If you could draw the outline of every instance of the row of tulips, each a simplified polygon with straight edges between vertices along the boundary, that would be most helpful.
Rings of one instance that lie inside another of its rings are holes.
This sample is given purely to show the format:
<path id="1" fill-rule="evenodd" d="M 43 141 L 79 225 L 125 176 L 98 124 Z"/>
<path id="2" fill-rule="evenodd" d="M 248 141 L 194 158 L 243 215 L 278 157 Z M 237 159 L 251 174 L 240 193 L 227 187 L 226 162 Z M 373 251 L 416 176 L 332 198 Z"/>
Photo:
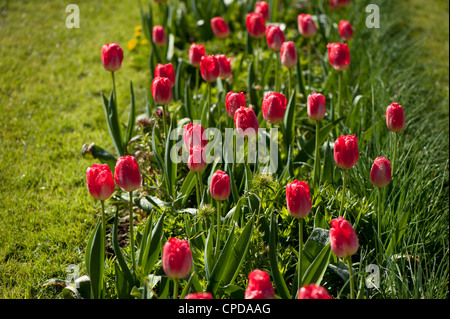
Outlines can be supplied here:
<path id="1" fill-rule="evenodd" d="M 341 203 L 338 217 L 330 221 L 329 240 L 331 250 L 337 257 L 347 261 L 350 281 L 350 297 L 355 299 L 355 291 L 351 257 L 358 251 L 359 245 L 358 237 L 350 222 L 346 218 L 344 207 L 347 178 L 347 171 L 355 166 L 359 157 L 357 139 L 356 135 L 340 135 L 334 143 L 334 161 L 342 171 L 343 179 Z M 127 155 L 118 158 L 113 175 L 108 165 L 93 164 L 86 172 L 88 189 L 91 195 L 102 203 L 102 245 L 105 246 L 106 226 L 104 207 L 104 201 L 111 197 L 115 189 L 115 184 L 123 191 L 129 193 L 130 231 L 130 246 L 133 272 L 136 272 L 133 224 L 133 192 L 141 187 L 141 174 L 136 159 L 132 156 Z M 312 209 L 310 189 L 307 182 L 296 180 L 286 184 L 286 207 L 291 216 L 299 220 L 299 242 L 297 276 L 297 299 L 327 299 L 331 297 L 324 287 L 314 284 L 302 285 L 301 263 L 303 244 L 303 222 Z M 289 94 L 291 95 L 291 78 L 290 69 L 298 64 L 297 50 L 293 41 L 286 41 L 284 33 L 278 26 L 272 25 L 266 26 L 270 16 L 268 4 L 261 0 L 255 7 L 255 11 L 246 15 L 246 28 L 251 37 L 259 39 L 265 36 L 270 51 L 279 52 L 281 62 L 289 71 Z M 174 280 L 173 298 L 178 298 L 179 280 L 188 277 L 192 270 L 192 253 L 188 240 L 170 238 L 164 245 L 162 252 L 162 266 L 167 277 Z M 189 58 L 191 65 L 197 69 L 208 86 L 208 105 L 211 106 L 211 85 L 219 78 L 225 80 L 232 75 L 231 64 L 232 58 L 228 58 L 224 55 L 207 55 L 203 44 L 192 43 L 189 50 Z M 197 207 L 200 208 L 203 194 L 199 194 L 202 184 L 201 175 L 207 165 L 204 159 L 204 149 L 208 141 L 203 138 L 204 129 L 203 125 L 190 123 L 183 127 L 183 142 L 189 153 L 187 165 L 190 171 L 196 174 Z M 244 92 L 230 92 L 226 94 L 225 102 L 226 114 L 232 119 L 239 135 L 249 138 L 256 135 L 260 126 L 253 108 L 247 106 Z M 176 78 L 173 64 L 158 64 L 155 69 L 151 87 L 151 92 L 155 103 L 163 108 L 163 136 L 167 139 L 167 130 L 165 121 L 166 107 L 173 99 L 172 91 Z M 232 188 L 230 176 L 224 171 L 217 169 L 212 175 L 209 187 L 209 195 L 219 204 L 216 223 L 216 249 L 220 250 L 221 228 L 221 218 L 220 203 L 228 199 Z M 308 118 L 316 123 L 316 140 L 313 190 L 318 187 L 317 175 L 320 168 L 319 143 L 319 123 L 325 116 L 327 109 L 325 96 L 316 92 L 308 95 L 306 99 Z M 282 122 L 285 117 L 288 100 L 282 92 L 269 92 L 264 95 L 261 105 L 262 116 L 267 123 L 274 124 Z M 384 157 L 376 158 L 371 169 L 370 178 L 374 186 L 379 189 L 378 216 L 378 234 L 381 234 L 380 223 L 382 188 L 386 186 L 395 172 L 396 148 L 392 168 L 390 162 Z M 275 292 L 268 273 L 262 270 L 256 269 L 249 274 L 245 297 L 249 299 L 274 298 Z M 329 63 L 339 74 L 339 88 L 338 107 L 341 103 L 341 73 L 350 66 L 350 52 L 347 44 L 338 42 L 327 44 Z M 123 52 L 117 44 L 113 43 L 102 46 L 102 61 L 104 68 L 112 73 L 115 96 L 114 72 L 120 69 L 123 58 Z M 393 103 L 386 109 L 386 123 L 389 130 L 396 133 L 405 129 L 405 118 L 403 109 L 398 103 Z M 298 31 L 306 39 L 311 39 L 317 34 L 317 28 L 310 14 L 299 14 L 298 19 Z M 211 27 L 216 38 L 227 38 L 230 34 L 230 29 L 223 18 L 216 17 L 211 20 Z M 153 31 L 153 40 L 156 46 L 166 46 L 167 37 L 162 26 L 154 26 Z M 353 37 L 353 30 L 349 21 L 339 21 L 339 34 L 343 40 L 348 41 Z M 188 299 L 208 299 L 213 297 L 212 292 L 198 292 L 190 294 L 181 294 Z M 330 0 L 330 7 L 336 9 L 347 6 L 350 1 Z M 93 293 L 94 296 L 101 297 L 100 292 Z M 199 88 L 196 82 L 196 95 Z M 379 254 L 382 248 L 377 246 Z M 278 74 L 274 77 L 278 80 Z"/>

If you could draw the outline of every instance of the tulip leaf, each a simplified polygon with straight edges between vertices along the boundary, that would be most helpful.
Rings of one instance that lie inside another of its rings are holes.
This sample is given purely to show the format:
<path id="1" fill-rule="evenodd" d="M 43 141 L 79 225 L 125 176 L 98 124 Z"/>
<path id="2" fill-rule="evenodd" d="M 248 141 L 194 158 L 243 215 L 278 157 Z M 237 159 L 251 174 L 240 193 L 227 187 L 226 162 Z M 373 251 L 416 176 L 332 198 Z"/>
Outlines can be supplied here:
<path id="1" fill-rule="evenodd" d="M 157 223 L 153 229 L 151 235 L 150 240 L 147 240 L 146 245 L 144 248 L 144 254 L 142 260 L 142 267 L 144 271 L 144 275 L 148 275 L 154 266 L 159 257 L 160 251 L 163 234 L 163 227 L 165 215 L 164 212 L 160 217 Z"/>
<path id="2" fill-rule="evenodd" d="M 206 276 L 206 279 L 209 280 L 210 278 L 213 267 L 213 254 L 214 256 L 213 241 L 214 233 L 213 224 L 211 224 L 206 240 L 204 252 L 204 260 Z"/>
<path id="3" fill-rule="evenodd" d="M 103 101 L 104 110 L 108 129 L 113 144 L 115 148 L 116 152 L 119 157 L 124 155 L 123 148 L 122 140 L 120 131 L 120 127 L 118 121 L 117 111 L 116 107 L 116 103 L 114 99 L 114 92 L 112 89 L 109 101 L 102 92 L 101 96 Z"/>
<path id="4" fill-rule="evenodd" d="M 128 144 L 131 140 L 133 136 L 133 131 L 136 117 L 135 116 L 135 97 L 134 93 L 133 84 L 131 80 L 130 82 L 131 102 L 130 106 L 130 110 L 128 120 L 126 137 L 124 145 L 124 148 L 127 149 Z"/>
<path id="5" fill-rule="evenodd" d="M 115 255 L 120 267 L 123 274 L 123 278 L 127 280 L 128 282 L 133 283 L 134 279 L 130 271 L 120 248 L 118 240 L 118 222 L 119 218 L 118 214 L 119 210 L 117 207 L 115 214 L 112 233 L 112 244 Z"/>
<path id="6" fill-rule="evenodd" d="M 90 245 L 87 251 L 86 259 L 86 263 L 89 276 L 91 283 L 91 287 L 92 293 L 91 295 L 93 299 L 102 299 L 104 291 L 104 275 L 105 253 L 105 237 L 103 233 L 101 225 L 101 221 L 99 220 L 91 235 L 89 242 Z"/>
<path id="7" fill-rule="evenodd" d="M 302 285 L 307 285 L 311 283 L 315 283 L 315 284 L 319 285 L 322 278 L 327 268 L 331 252 L 331 247 L 329 242 L 320 252 L 314 260 L 303 274 L 302 281 Z"/>
<path id="8" fill-rule="evenodd" d="M 156 125 L 153 126 L 152 135 L 152 150 L 154 154 L 155 158 L 156 161 L 161 171 L 163 176 L 165 176 L 165 168 L 163 164 L 162 158 L 159 150 L 156 144 L 156 138 L 155 140 L 156 134 Z"/>

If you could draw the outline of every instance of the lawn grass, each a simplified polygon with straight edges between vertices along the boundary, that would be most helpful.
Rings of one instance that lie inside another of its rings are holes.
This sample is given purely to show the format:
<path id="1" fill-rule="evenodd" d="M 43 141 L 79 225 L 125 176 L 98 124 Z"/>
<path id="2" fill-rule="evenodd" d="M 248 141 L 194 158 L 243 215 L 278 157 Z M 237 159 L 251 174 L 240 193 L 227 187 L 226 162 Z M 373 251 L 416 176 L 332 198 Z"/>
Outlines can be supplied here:
<path id="1" fill-rule="evenodd" d="M 112 147 L 106 127 L 99 92 L 111 90 L 110 74 L 103 69 L 100 62 L 100 48 L 103 43 L 116 42 L 125 47 L 139 22 L 139 9 L 124 2 L 92 2 L 80 4 L 81 29 L 66 29 L 65 3 L 54 1 L 46 3 L 24 1 L 0 2 L 0 71 L 0 107 L 2 114 L 0 121 L 0 298 L 59 298 L 60 288 L 41 286 L 50 278 L 66 278 L 66 267 L 71 264 L 82 264 L 87 237 L 93 227 L 99 212 L 98 203 L 91 198 L 85 187 L 85 169 L 93 163 L 80 155 L 81 145 L 95 141 L 111 151 Z M 380 49 L 372 49 L 370 55 L 378 74 L 365 75 L 370 80 L 360 90 L 368 93 L 373 85 L 378 120 L 391 99 L 406 101 L 405 108 L 416 111 L 407 113 L 408 129 L 400 139 L 401 146 L 399 162 L 406 164 L 401 172 L 408 183 L 408 189 L 394 181 L 390 187 L 392 194 L 386 201 L 386 216 L 384 220 L 388 237 L 396 222 L 400 193 L 405 195 L 401 212 L 411 212 L 408 231 L 403 238 L 404 255 L 421 256 L 423 263 L 415 264 L 405 257 L 386 264 L 382 270 L 386 275 L 386 289 L 377 295 L 404 298 L 422 297 L 441 298 L 448 296 L 448 283 L 440 280 L 448 271 L 448 228 L 448 196 L 448 2 L 436 1 L 436 6 L 426 6 L 416 0 L 396 6 L 404 19 L 383 17 L 383 23 L 392 20 L 396 30 L 412 29 L 413 33 L 404 35 L 380 33 Z M 125 59 L 123 67 L 116 76 L 121 115 L 125 123 L 129 97 L 129 81 L 133 80 L 140 112 L 144 112 L 144 100 L 148 77 L 146 70 L 136 71 Z M 368 166 L 377 150 L 388 150 L 393 139 L 387 138 L 370 150 L 368 144 L 361 162 Z M 423 50 L 412 50 L 413 58 L 407 54 L 407 43 Z M 406 273 L 414 279 L 421 275 L 425 280 L 412 280 L 402 277 Z M 393 48 L 391 52 L 381 47 L 388 44 Z M 369 61 L 361 56 L 359 63 L 363 64 Z M 383 38 L 398 42 L 382 43 Z M 356 192 L 359 185 L 354 184 L 351 189 Z M 428 80 L 424 83 L 416 82 L 420 78 Z M 392 292 L 392 287 L 403 288 Z M 417 64 L 410 63 L 417 57 Z M 379 86 L 379 79 L 386 87 Z M 364 104 L 370 106 L 370 100 Z"/>

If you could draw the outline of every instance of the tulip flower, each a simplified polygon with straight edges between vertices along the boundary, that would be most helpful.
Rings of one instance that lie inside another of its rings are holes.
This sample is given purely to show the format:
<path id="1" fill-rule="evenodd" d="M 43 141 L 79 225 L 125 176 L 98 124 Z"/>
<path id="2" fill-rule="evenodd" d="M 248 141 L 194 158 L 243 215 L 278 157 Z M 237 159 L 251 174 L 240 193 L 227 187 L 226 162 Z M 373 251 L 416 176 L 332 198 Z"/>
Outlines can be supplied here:
<path id="1" fill-rule="evenodd" d="M 291 95 L 292 79 L 291 69 L 296 65 L 298 61 L 296 48 L 294 43 L 291 41 L 287 41 L 282 44 L 280 52 L 281 61 L 283 65 L 287 68 L 288 68 L 289 74 L 289 96 Z"/>
<path id="2" fill-rule="evenodd" d="M 340 216 L 341 217 L 336 218 L 331 221 L 331 229 L 329 230 L 330 240 L 330 245 L 333 252 L 337 257 L 342 258 L 346 258 L 348 263 L 350 282 L 351 299 L 354 299 L 354 288 L 352 271 L 352 267 L 351 256 L 355 254 L 359 247 L 359 241 L 355 231 L 352 226 L 347 220 Z"/>
<path id="3" fill-rule="evenodd" d="M 192 148 L 190 148 L 189 153 L 188 162 L 187 164 L 190 170 L 196 173 L 198 173 L 202 171 L 206 166 L 205 156 L 204 149 L 203 147 L 194 144 Z"/>
<path id="4" fill-rule="evenodd" d="M 338 71 L 342 71 L 348 68 L 350 64 L 350 54 L 349 49 L 347 44 L 343 43 L 330 43 L 327 45 L 328 51 L 329 62 L 334 69 Z"/>
<path id="5" fill-rule="evenodd" d="M 226 173 L 218 169 L 212 176 L 210 186 L 210 193 L 212 198 L 217 201 L 217 226 L 216 249 L 216 256 L 218 256 L 219 251 L 220 247 L 221 227 L 221 201 L 225 200 L 229 197 L 231 190 L 230 178 Z"/>
<path id="6" fill-rule="evenodd" d="M 208 84 L 208 111 L 210 110 L 211 106 L 211 98 L 212 82 L 216 81 L 219 76 L 220 72 L 220 67 L 216 57 L 212 55 L 206 55 L 201 58 L 200 67 L 200 69 L 202 77 Z"/>
<path id="7" fill-rule="evenodd" d="M 256 3 L 254 12 L 257 13 L 261 14 L 266 22 L 270 21 L 269 20 L 270 12 L 269 13 L 270 9 L 268 3 L 265 1 L 260 1 Z"/>
<path id="8" fill-rule="evenodd" d="M 346 41 L 350 40 L 353 36 L 353 30 L 352 26 L 349 21 L 343 20 L 342 19 L 339 23 L 339 27 L 338 27 L 341 38 Z"/>
<path id="9" fill-rule="evenodd" d="M 346 176 L 347 170 L 352 168 L 357 162 L 359 157 L 358 145 L 357 144 L 357 139 L 355 135 L 341 136 L 335 141 L 334 148 L 334 160 L 337 166 L 343 169 L 343 185 L 341 205 L 339 216 L 342 214 L 346 183 Z"/>
<path id="10" fill-rule="evenodd" d="M 121 66 L 123 59 L 123 51 L 120 46 L 116 43 L 109 43 L 102 46 L 102 50 L 101 55 L 102 63 L 105 70 L 112 72 L 118 71 L 121 67 Z"/>
<path id="11" fill-rule="evenodd" d="M 152 82 L 151 87 L 152 95 L 157 105 L 161 105 L 163 109 L 163 115 L 162 113 L 163 121 L 163 131 L 164 139 L 166 136 L 166 125 L 165 121 L 166 115 L 166 110 L 165 106 L 172 101 L 172 85 L 169 79 L 165 77 L 155 77 Z"/>
<path id="12" fill-rule="evenodd" d="M 110 167 L 106 164 L 93 164 L 89 169 L 88 167 L 86 173 L 87 187 L 93 198 L 102 201 L 106 200 L 111 197 L 114 192 L 115 186 L 113 178 Z"/>
<path id="13" fill-rule="evenodd" d="M 200 67 L 200 63 L 201 59 L 205 54 L 205 48 L 203 44 L 200 44 L 192 43 L 189 50 L 189 59 L 191 63 L 194 67 Z"/>
<path id="14" fill-rule="evenodd" d="M 328 0 L 330 5 L 330 9 L 333 10 L 337 10 L 348 6 L 351 2 L 351 0 Z"/>
<path id="15" fill-rule="evenodd" d="M 319 152 L 319 131 L 320 133 L 319 125 L 319 121 L 322 120 L 325 115 L 326 111 L 326 99 L 322 94 L 318 93 L 313 93 L 308 96 L 307 101 L 307 111 L 308 117 L 316 123 L 316 135 L 315 152 L 314 181 L 313 185 L 313 189 L 316 189 L 316 185 L 320 175 L 319 172 L 320 163 Z"/>
<path id="16" fill-rule="evenodd" d="M 303 219 L 308 215 L 311 210 L 311 202 L 309 185 L 303 181 L 294 180 L 293 182 L 286 185 L 286 198 L 287 208 L 290 214 L 294 217 L 299 219 L 299 255 L 297 268 L 298 274 L 298 290 L 302 286 L 301 283 L 302 279 L 301 268 L 301 264 L 303 245 Z"/>
<path id="17" fill-rule="evenodd" d="M 198 124 L 188 123 L 190 124 L 186 124 L 183 128 L 183 140 L 186 147 L 189 151 L 194 145 L 202 146 L 200 147 L 204 147 L 206 146 L 208 142 L 207 140 L 203 138 L 204 130 L 203 126 L 199 124 Z"/>
<path id="18" fill-rule="evenodd" d="M 210 20 L 211 27 L 213 32 L 216 37 L 222 39 L 228 37 L 230 33 L 230 30 L 228 25 L 224 19 L 225 18 L 219 17 L 215 17 Z"/>
<path id="19" fill-rule="evenodd" d="M 298 294 L 297 299 L 332 299 L 332 298 L 324 287 L 315 285 L 313 282 L 312 284 L 305 286 L 304 286 L 299 290 Z"/>
<path id="20" fill-rule="evenodd" d="M 187 240 L 182 240 L 175 238 L 171 238 L 163 245 L 162 263 L 163 269 L 166 275 L 170 278 L 174 279 L 174 293 L 173 295 L 174 299 L 178 299 L 178 280 L 183 278 L 187 276 L 190 272 L 192 267 L 192 255 L 191 250 L 189 244 Z"/>
<path id="21" fill-rule="evenodd" d="M 234 120 L 235 124 L 238 134 L 242 137 L 254 137 L 257 135 L 259 127 L 259 123 L 255 113 L 254 113 L 253 109 L 246 107 L 240 107 L 235 111 Z"/>
<path id="22" fill-rule="evenodd" d="M 298 15 L 297 19 L 298 23 L 298 30 L 301 35 L 305 38 L 307 39 L 311 38 L 315 36 L 317 32 L 317 28 L 315 23 L 310 14 L 305 14 L 301 13 L 303 14 Z"/>
<path id="23" fill-rule="evenodd" d="M 171 87 L 174 87 L 175 83 L 175 73 L 174 68 L 172 63 L 165 64 L 158 63 L 155 68 L 154 75 L 156 77 L 165 77 L 169 79 L 171 84 Z"/>
<path id="24" fill-rule="evenodd" d="M 263 99 L 262 106 L 262 113 L 264 118 L 267 122 L 272 124 L 281 122 L 283 120 L 287 104 L 287 100 L 284 94 L 275 92 L 270 92 L 265 94 Z"/>
<path id="25" fill-rule="evenodd" d="M 157 25 L 153 27 L 152 34 L 152 38 L 153 42 L 157 47 L 161 47 L 166 45 L 167 43 L 167 36 L 164 28 L 160 25 Z"/>
<path id="26" fill-rule="evenodd" d="M 266 32 L 266 41 L 270 50 L 274 52 L 276 66 L 275 77 L 275 89 L 278 93 L 279 89 L 279 63 L 277 51 L 278 53 L 281 49 L 282 44 L 285 42 L 285 36 L 283 31 L 277 26 L 271 25 L 266 28 L 265 34 Z"/>
<path id="27" fill-rule="evenodd" d="M 264 17 L 259 13 L 253 12 L 246 14 L 246 26 L 249 33 L 251 37 L 258 39 L 263 37 L 265 34 L 265 29 L 266 29 Z"/>
<path id="28" fill-rule="evenodd" d="M 200 292 L 198 293 L 192 293 L 187 295 L 184 299 L 214 299 L 211 293 L 209 292 Z"/>
<path id="29" fill-rule="evenodd" d="M 267 272 L 257 269 L 251 272 L 248 277 L 249 279 L 247 287 L 245 291 L 245 299 L 274 299 L 274 289 L 271 283 L 269 275 Z"/>
<path id="30" fill-rule="evenodd" d="M 395 175 L 395 167 L 397 155 L 397 148 L 398 132 L 404 130 L 406 124 L 405 119 L 405 115 L 402 106 L 397 103 L 393 102 L 387 107 L 385 115 L 386 115 L 386 123 L 389 130 L 394 133 L 395 140 L 394 143 L 394 153 L 392 165 L 392 174 Z"/>
<path id="31" fill-rule="evenodd" d="M 233 59 L 234 58 L 228 58 L 224 55 L 223 54 L 219 55 L 216 55 L 216 57 L 219 67 L 219 77 L 223 80 L 229 78 L 231 75 L 231 66 L 230 64 Z"/>
<path id="32" fill-rule="evenodd" d="M 230 117 L 234 119 L 235 111 L 241 107 L 246 107 L 246 103 L 245 94 L 242 92 L 236 93 L 231 91 L 227 93 L 225 101 L 226 110 L 229 116 Z"/>
<path id="33" fill-rule="evenodd" d="M 124 191 L 129 193 L 130 234 L 131 259 L 132 259 L 133 270 L 137 269 L 136 268 L 135 251 L 134 242 L 133 211 L 132 207 L 133 203 L 133 192 L 139 188 L 141 184 L 141 175 L 139 166 L 136 158 L 128 155 L 121 157 L 117 160 L 115 168 L 115 174 L 114 178 L 117 185 Z"/>

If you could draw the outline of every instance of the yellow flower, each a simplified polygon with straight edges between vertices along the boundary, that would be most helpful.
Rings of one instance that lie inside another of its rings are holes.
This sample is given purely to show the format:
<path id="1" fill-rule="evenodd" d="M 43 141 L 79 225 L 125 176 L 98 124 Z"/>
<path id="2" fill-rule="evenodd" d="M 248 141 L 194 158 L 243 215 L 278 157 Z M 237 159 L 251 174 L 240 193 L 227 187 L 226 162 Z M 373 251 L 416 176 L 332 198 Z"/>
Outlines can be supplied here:
<path id="1" fill-rule="evenodd" d="M 142 30 L 142 26 L 140 25 L 137 26 L 133 29 L 137 32 L 141 32 Z"/>
<path id="2" fill-rule="evenodd" d="M 135 48 L 138 43 L 139 42 L 135 39 L 131 39 L 127 44 L 127 49 L 131 51 L 131 50 L 135 49 Z"/>
<path id="3" fill-rule="evenodd" d="M 150 42 L 146 39 L 142 39 L 144 40 L 141 40 L 140 44 L 142 45 L 146 45 Z"/>
<path id="4" fill-rule="evenodd" d="M 142 33 L 143 32 L 135 32 L 134 35 L 135 38 L 137 38 L 141 37 Z"/>

